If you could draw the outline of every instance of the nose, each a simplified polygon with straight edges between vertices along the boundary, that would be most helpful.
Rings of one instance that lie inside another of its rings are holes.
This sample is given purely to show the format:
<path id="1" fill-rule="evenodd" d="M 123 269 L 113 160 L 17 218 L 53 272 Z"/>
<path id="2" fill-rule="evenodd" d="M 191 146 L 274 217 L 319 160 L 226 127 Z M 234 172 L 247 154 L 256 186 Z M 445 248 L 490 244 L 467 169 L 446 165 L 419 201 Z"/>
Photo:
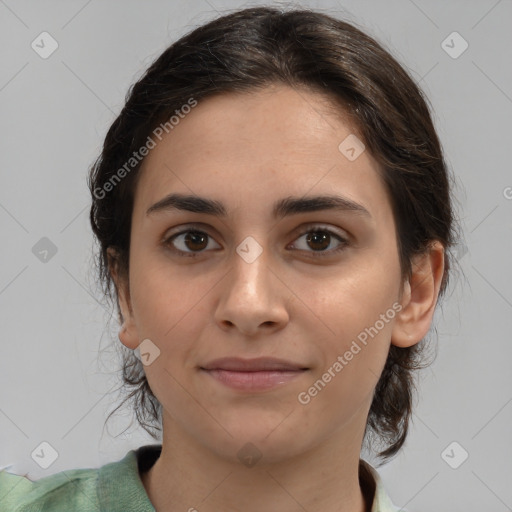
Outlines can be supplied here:
<path id="1" fill-rule="evenodd" d="M 264 249 L 262 253 L 253 262 L 248 262 L 235 251 L 233 252 L 231 269 L 222 281 L 221 295 L 215 313 L 215 322 L 222 329 L 228 331 L 234 329 L 247 336 L 254 336 L 260 333 L 269 334 L 284 327 L 289 319 L 286 302 L 292 293 L 277 275 L 276 271 L 269 266 L 268 250 Z"/>

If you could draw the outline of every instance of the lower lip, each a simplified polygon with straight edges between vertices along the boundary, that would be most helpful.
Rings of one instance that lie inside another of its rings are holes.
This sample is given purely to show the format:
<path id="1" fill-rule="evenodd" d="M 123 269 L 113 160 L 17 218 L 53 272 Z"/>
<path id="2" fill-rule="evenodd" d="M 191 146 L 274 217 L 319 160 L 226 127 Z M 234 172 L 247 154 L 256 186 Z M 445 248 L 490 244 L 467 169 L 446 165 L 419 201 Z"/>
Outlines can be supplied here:
<path id="1" fill-rule="evenodd" d="M 235 389 L 245 391 L 251 391 L 268 390 L 287 383 L 301 375 L 308 370 L 286 371 L 254 371 L 250 372 L 222 370 L 218 369 L 212 370 L 207 370 L 201 369 L 215 379 L 228 386 Z"/>

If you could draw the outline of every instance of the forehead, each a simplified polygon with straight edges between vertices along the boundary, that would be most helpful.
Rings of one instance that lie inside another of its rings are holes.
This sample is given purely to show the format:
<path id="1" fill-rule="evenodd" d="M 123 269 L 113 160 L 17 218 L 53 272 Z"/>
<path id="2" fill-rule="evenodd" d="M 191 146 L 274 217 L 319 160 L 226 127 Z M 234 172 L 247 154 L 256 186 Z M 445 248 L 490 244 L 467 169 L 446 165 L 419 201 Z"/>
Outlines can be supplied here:
<path id="1" fill-rule="evenodd" d="M 198 149 L 207 150 L 211 153 L 217 152 L 225 158 L 254 152 L 264 145 L 267 155 L 277 156 L 282 152 L 293 149 L 294 153 L 321 156 L 326 144 L 333 143 L 345 132 L 349 133 L 355 131 L 349 126 L 347 113 L 324 96 L 310 91 L 295 89 L 282 85 L 273 85 L 261 90 L 242 93 L 223 93 L 201 100 L 191 113 L 183 117 L 165 138 L 169 149 L 173 148 L 191 156 L 197 156 Z M 229 154 L 224 153 L 224 148 L 229 148 Z M 330 136 L 333 140 L 326 140 Z"/>
<path id="2" fill-rule="evenodd" d="M 256 92 L 238 93 L 225 93 L 202 100 L 188 114 L 180 116 L 180 120 L 147 155 L 140 170 L 142 174 L 136 190 L 134 212 L 144 210 L 171 191 L 195 194 L 247 206 L 250 200 L 271 202 L 282 197 L 284 189 L 289 195 L 303 195 L 309 192 L 320 193 L 339 192 L 366 205 L 377 216 L 380 209 L 387 208 L 387 194 L 378 172 L 378 166 L 367 150 L 351 161 L 340 149 L 340 144 L 357 136 L 353 125 L 341 107 L 318 93 L 281 86 L 273 86 Z"/>

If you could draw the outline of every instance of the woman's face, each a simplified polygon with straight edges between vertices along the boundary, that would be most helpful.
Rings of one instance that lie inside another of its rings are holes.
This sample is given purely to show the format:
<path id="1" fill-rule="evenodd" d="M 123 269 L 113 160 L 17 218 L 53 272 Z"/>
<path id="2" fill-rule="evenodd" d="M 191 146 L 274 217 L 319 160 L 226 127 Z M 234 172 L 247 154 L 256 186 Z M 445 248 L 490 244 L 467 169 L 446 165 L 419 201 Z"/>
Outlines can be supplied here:
<path id="1" fill-rule="evenodd" d="M 395 227 L 390 202 L 371 155 L 358 146 L 351 126 L 340 112 L 335 116 L 322 96 L 281 86 L 250 94 L 227 94 L 200 101 L 150 152 L 143 163 L 135 197 L 132 220 L 129 273 L 129 294 L 133 315 L 122 300 L 124 326 L 119 339 L 133 349 L 146 340 L 140 348 L 149 385 L 164 409 L 164 425 L 227 459 L 235 459 L 249 450 L 263 455 L 268 462 L 299 454 L 327 442 L 344 443 L 348 440 L 359 450 L 372 394 L 386 360 L 400 299 L 400 273 Z M 217 358 L 280 358 L 300 368 L 293 372 L 216 372 L 202 370 Z M 195 197 L 222 207 L 224 214 L 187 211 L 192 202 L 148 210 L 171 193 Z M 291 208 L 317 196 L 339 197 L 339 208 L 311 207 Z"/>

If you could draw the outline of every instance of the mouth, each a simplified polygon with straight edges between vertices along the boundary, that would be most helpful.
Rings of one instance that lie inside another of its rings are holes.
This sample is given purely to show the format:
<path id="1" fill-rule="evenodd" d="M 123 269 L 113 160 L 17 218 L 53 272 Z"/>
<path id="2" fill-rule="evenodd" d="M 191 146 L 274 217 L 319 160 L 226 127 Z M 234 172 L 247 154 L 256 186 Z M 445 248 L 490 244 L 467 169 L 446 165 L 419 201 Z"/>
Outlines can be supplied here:
<path id="1" fill-rule="evenodd" d="M 201 371 L 206 373 L 218 382 L 231 388 L 243 391 L 261 391 L 270 389 L 284 385 L 307 372 L 309 368 L 293 362 L 280 359 L 270 358 L 247 359 L 235 358 L 221 358 L 213 361 L 205 365 L 200 367 Z"/>

